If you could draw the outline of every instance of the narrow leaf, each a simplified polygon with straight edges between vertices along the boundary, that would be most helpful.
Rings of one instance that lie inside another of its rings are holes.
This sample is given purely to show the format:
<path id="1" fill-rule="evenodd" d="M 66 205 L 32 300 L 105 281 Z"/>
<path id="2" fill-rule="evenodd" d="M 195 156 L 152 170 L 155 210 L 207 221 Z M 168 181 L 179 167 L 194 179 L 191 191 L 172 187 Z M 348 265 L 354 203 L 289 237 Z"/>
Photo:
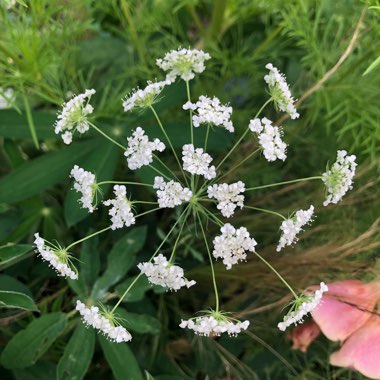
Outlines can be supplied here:
<path id="1" fill-rule="evenodd" d="M 30 256 L 28 253 L 32 253 L 32 249 L 33 249 L 32 245 L 21 244 L 19 245 L 13 245 L 9 245 L 1 246 L 0 249 L 0 270 L 3 270 L 8 267 Z"/>
<path id="2" fill-rule="evenodd" d="M 38 309 L 32 298 L 25 294 L 13 291 L 8 291 L 0 290 L 0 307 L 11 308 L 17 308 L 27 310 L 38 311 Z"/>

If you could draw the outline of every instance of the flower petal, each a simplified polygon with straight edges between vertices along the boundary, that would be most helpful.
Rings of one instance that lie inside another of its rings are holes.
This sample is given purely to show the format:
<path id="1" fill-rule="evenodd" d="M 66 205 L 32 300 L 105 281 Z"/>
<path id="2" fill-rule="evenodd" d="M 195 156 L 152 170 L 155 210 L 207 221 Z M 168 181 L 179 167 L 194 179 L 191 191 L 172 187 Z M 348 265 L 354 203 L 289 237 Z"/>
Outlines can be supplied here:
<path id="1" fill-rule="evenodd" d="M 293 345 L 292 344 L 292 349 L 297 349 L 303 352 L 306 352 L 310 344 L 319 336 L 321 331 L 318 325 L 315 322 L 311 321 L 310 322 L 299 325 L 295 328 L 288 334 L 288 338 L 292 341 Z"/>

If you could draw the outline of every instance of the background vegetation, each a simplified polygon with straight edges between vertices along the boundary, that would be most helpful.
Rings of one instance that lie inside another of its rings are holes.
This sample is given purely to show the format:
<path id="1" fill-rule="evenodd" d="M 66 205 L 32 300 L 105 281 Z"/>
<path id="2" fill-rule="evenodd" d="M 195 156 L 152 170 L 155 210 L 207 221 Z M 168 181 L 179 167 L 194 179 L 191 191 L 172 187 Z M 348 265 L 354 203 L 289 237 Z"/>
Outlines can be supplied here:
<path id="1" fill-rule="evenodd" d="M 191 225 L 180 243 L 180 260 L 199 284 L 190 292 L 166 294 L 141 282 L 124 304 L 125 314 L 132 326 L 134 338 L 131 344 L 114 345 L 84 327 L 72 313 L 77 297 L 90 297 L 94 300 L 111 300 L 123 291 L 136 273 L 136 263 L 149 256 L 166 227 L 176 216 L 165 211 L 146 219 L 135 228 L 125 231 L 112 232 L 100 240 L 92 240 L 82 246 L 78 257 L 92 267 L 80 264 L 83 275 L 78 283 L 62 281 L 32 252 L 33 233 L 39 230 L 46 239 L 71 242 L 107 224 L 107 215 L 103 212 L 90 216 L 78 209 L 76 195 L 70 189 L 68 174 L 74 163 L 96 172 L 99 179 L 133 178 L 117 150 L 93 133 L 68 147 L 62 144 L 52 127 L 58 107 L 73 94 L 87 88 L 97 88 L 94 104 L 98 124 L 122 142 L 138 124 L 147 128 L 149 135 L 159 135 L 150 114 L 125 115 L 122 111 L 120 99 L 136 86 L 163 75 L 155 65 L 155 59 L 178 46 L 202 48 L 213 56 L 204 73 L 192 83 L 194 95 L 215 95 L 234 107 L 234 121 L 239 133 L 265 99 L 266 91 L 263 81 L 265 63 L 271 62 L 285 72 L 294 94 L 300 101 L 301 118 L 295 122 L 282 120 L 290 146 L 287 163 L 270 165 L 260 160 L 252 161 L 238 172 L 252 186 L 322 173 L 326 162 L 334 160 L 336 149 L 345 149 L 358 156 L 359 170 L 354 189 L 339 207 L 317 208 L 318 218 L 303 236 L 299 244 L 281 255 L 275 254 L 274 245 L 278 239 L 271 216 L 244 212 L 239 216 L 260 243 L 261 251 L 295 287 L 301 289 L 320 280 L 330 281 L 353 278 L 370 280 L 379 273 L 379 218 L 378 176 L 380 141 L 378 94 L 380 70 L 375 68 L 362 76 L 380 52 L 380 34 L 378 4 L 349 0 L 272 0 L 268 1 L 232 0 L 201 1 L 195 0 L 96 0 L 30 0 L 9 11 L 0 6 L 0 87 L 14 89 L 16 98 L 12 109 L 0 111 L 1 160 L 0 173 L 0 290 L 21 292 L 29 296 L 32 302 L 20 309 L 2 308 L 0 315 L 1 378 L 21 380 L 68 379 L 100 379 L 114 377 L 119 380 L 149 378 L 145 370 L 158 380 L 199 379 L 364 379 L 356 372 L 328 366 L 328 356 L 337 346 L 320 337 L 306 354 L 292 351 L 288 339 L 275 328 L 282 308 L 287 300 L 287 292 L 272 274 L 254 259 L 228 272 L 221 266 L 216 267 L 224 306 L 251 320 L 250 332 L 237 338 L 208 339 L 196 337 L 178 328 L 180 318 L 208 306 L 208 297 L 212 295 L 208 268 L 202 264 L 204 252 L 193 237 Z M 314 184 L 297 184 L 272 192 L 263 191 L 253 200 L 257 205 L 274 206 L 286 213 L 311 202 L 321 205 L 322 189 Z M 180 110 L 185 94 L 184 86 L 178 84 L 164 94 L 163 100 L 157 105 L 177 148 L 185 143 L 181 127 L 187 121 Z M 221 156 L 232 140 L 222 135 L 210 142 L 213 156 Z M 249 148 L 249 141 L 230 160 L 242 159 Z M 153 174 L 141 169 L 137 174 L 141 179 Z M 274 120 L 279 115 L 267 113 Z M 238 178 L 235 172 L 228 180 Z"/>

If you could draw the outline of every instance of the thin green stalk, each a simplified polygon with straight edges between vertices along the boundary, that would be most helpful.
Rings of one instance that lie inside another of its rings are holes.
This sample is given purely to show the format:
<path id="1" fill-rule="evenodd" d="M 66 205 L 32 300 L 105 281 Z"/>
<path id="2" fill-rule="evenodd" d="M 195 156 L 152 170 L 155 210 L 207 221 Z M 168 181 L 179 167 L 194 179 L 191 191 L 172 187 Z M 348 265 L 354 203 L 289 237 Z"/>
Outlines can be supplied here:
<path id="1" fill-rule="evenodd" d="M 154 185 L 150 184 L 135 182 L 111 181 L 103 181 L 98 183 L 97 184 L 97 185 L 110 184 L 118 184 L 135 185 L 139 186 L 154 187 L 152 186 Z"/>
<path id="2" fill-rule="evenodd" d="M 208 33 L 209 38 L 213 39 L 214 38 L 218 38 L 221 30 L 223 29 L 223 24 L 225 11 L 227 6 L 227 0 L 214 0 L 213 5 L 214 3 L 211 21 L 211 24 L 209 28 Z"/>
<path id="3" fill-rule="evenodd" d="M 170 173 L 179 183 L 180 181 L 173 171 L 155 154 L 153 154 L 154 158 L 157 159 L 162 166 L 167 170 L 168 170 L 169 174 Z"/>
<path id="4" fill-rule="evenodd" d="M 194 135 L 193 130 L 192 115 L 192 111 L 190 108 L 189 112 L 190 118 L 190 125 L 191 139 L 191 143 L 194 144 Z M 189 102 L 191 102 L 190 90 L 189 81 L 185 81 L 186 85 L 187 97 Z"/>
<path id="5" fill-rule="evenodd" d="M 209 132 L 210 128 L 210 124 L 208 124 L 207 127 L 205 141 L 204 147 L 204 151 L 206 151 L 208 142 Z"/>
<path id="6" fill-rule="evenodd" d="M 176 250 L 178 243 L 182 233 L 184 227 L 186 223 L 187 217 L 188 217 L 190 208 L 188 208 L 188 211 L 187 211 L 182 224 L 173 248 L 171 255 L 169 259 L 169 263 L 172 263 Z"/>
<path id="7" fill-rule="evenodd" d="M 93 123 L 89 122 L 89 125 L 93 127 L 93 128 L 107 139 L 113 143 L 118 146 L 125 151 L 127 150 L 127 148 L 113 139 L 105 133 L 95 125 Z"/>
<path id="8" fill-rule="evenodd" d="M 142 201 L 132 201 L 132 204 L 153 204 L 157 205 L 158 203 L 158 202 Z"/>
<path id="9" fill-rule="evenodd" d="M 263 212 L 271 214 L 278 216 L 284 220 L 286 220 L 286 219 L 282 214 L 269 210 L 245 205 L 244 208 L 246 208 Z"/>
<path id="10" fill-rule="evenodd" d="M 91 238 L 102 233 L 107 231 L 107 230 L 111 229 L 110 225 L 109 227 L 103 229 L 99 231 L 94 232 L 94 233 L 87 236 L 69 245 L 66 249 L 68 251 L 73 247 L 78 244 Z"/>
<path id="11" fill-rule="evenodd" d="M 204 211 L 205 216 L 211 218 L 215 224 L 219 226 L 223 226 L 224 224 L 220 219 L 209 210 L 203 207 L 202 208 L 203 213 Z"/>
<path id="12" fill-rule="evenodd" d="M 230 150 L 227 154 L 219 164 L 216 169 L 218 169 L 225 161 L 231 154 L 236 148 L 244 138 L 250 130 L 248 127 L 243 134 L 235 144 Z M 254 117 L 254 119 L 258 117 L 264 109 L 272 100 L 272 98 L 271 98 L 267 100 L 259 110 Z"/>
<path id="13" fill-rule="evenodd" d="M 25 109 L 26 113 L 27 120 L 30 131 L 34 144 L 38 150 L 39 148 L 39 144 L 37 135 L 30 107 L 29 102 L 25 94 L 23 85 L 22 87 L 21 85 L 22 91 L 22 96 Z"/>
<path id="14" fill-rule="evenodd" d="M 306 181 L 311 180 L 322 179 L 322 176 L 313 176 L 315 177 L 310 177 L 299 179 L 281 182 L 272 184 L 255 187 L 246 189 L 246 191 L 256 190 L 261 189 L 272 187 L 289 184 Z"/>
<path id="15" fill-rule="evenodd" d="M 173 179 L 169 177 L 163 173 L 158 169 L 153 166 L 154 165 L 149 164 L 148 166 L 159 174 L 163 177 L 167 179 L 169 181 Z"/>
<path id="16" fill-rule="evenodd" d="M 136 215 L 135 218 L 137 218 L 148 214 L 156 211 L 160 210 L 159 206 L 158 208 L 155 208 L 151 210 L 149 210 L 140 214 Z"/>
<path id="17" fill-rule="evenodd" d="M 298 296 L 293 289 L 288 283 L 273 266 L 260 255 L 256 252 L 254 250 L 254 254 L 270 268 L 278 277 L 286 286 L 291 292 L 295 298 L 296 299 L 298 299 Z"/>
<path id="18" fill-rule="evenodd" d="M 175 150 L 169 137 L 164 128 L 158 115 L 152 105 L 150 108 L 152 111 L 158 123 L 161 130 L 170 146 L 176 160 L 178 164 L 183 176 L 185 180 L 187 185 L 188 185 L 187 178 L 182 168 L 182 166 L 177 155 Z"/>
<path id="19" fill-rule="evenodd" d="M 155 256 L 159 251 L 161 248 L 165 243 L 177 225 L 182 219 L 183 216 L 188 209 L 189 205 L 188 205 L 174 224 L 170 230 L 156 250 L 149 260 L 148 262 L 150 262 Z M 114 312 L 123 300 L 127 294 L 133 286 L 141 276 L 143 272 L 140 272 L 140 273 L 129 286 L 120 298 L 111 311 L 111 313 L 115 313 Z"/>

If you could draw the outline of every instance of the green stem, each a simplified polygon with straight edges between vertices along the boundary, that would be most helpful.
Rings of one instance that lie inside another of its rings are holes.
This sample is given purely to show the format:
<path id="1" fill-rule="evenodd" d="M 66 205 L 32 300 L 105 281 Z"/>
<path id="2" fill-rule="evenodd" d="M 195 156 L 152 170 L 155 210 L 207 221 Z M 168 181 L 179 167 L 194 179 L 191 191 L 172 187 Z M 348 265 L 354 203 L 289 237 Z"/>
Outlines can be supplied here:
<path id="1" fill-rule="evenodd" d="M 197 214 L 198 218 L 200 223 L 200 225 L 204 239 L 209 258 L 210 262 L 211 269 L 213 282 L 214 289 L 216 301 L 216 305 L 215 312 L 218 312 L 219 310 L 219 298 L 217 286 L 216 281 L 215 273 L 212 259 L 211 252 L 210 252 L 207 240 L 202 223 L 202 221 L 198 213 Z"/>
<path id="2" fill-rule="evenodd" d="M 192 111 L 190 108 L 189 112 L 190 118 L 190 125 L 191 139 L 191 143 L 194 144 L 194 135 L 193 130 L 192 115 Z M 189 81 L 186 81 L 186 88 L 188 101 L 191 102 L 190 90 Z"/>
<path id="3" fill-rule="evenodd" d="M 204 151 L 206 152 L 208 141 L 210 126 L 210 124 L 208 124 L 207 127 L 205 141 L 204 147 Z"/>
<path id="4" fill-rule="evenodd" d="M 218 38 L 223 26 L 224 16 L 227 5 L 227 0 L 214 0 L 214 5 L 212 15 L 211 24 L 209 28 L 208 34 L 209 38 L 213 39 L 214 38 Z"/>
<path id="5" fill-rule="evenodd" d="M 187 218 L 189 213 L 190 208 L 188 208 L 188 211 L 187 211 L 182 224 L 176 240 L 170 257 L 169 259 L 169 263 L 172 263 L 176 250 L 178 243 L 184 227 L 186 223 Z"/>
<path id="6" fill-rule="evenodd" d="M 260 255 L 256 252 L 254 250 L 254 254 L 270 268 L 278 277 L 286 286 L 291 292 L 295 298 L 296 299 L 298 299 L 298 296 L 292 288 L 288 283 L 273 266 Z"/>
<path id="7" fill-rule="evenodd" d="M 153 204 L 157 205 L 158 203 L 158 202 L 142 201 L 132 201 L 132 204 Z"/>
<path id="8" fill-rule="evenodd" d="M 169 181 L 173 180 L 172 179 L 172 178 L 169 177 L 163 173 L 158 169 L 153 166 L 154 165 L 149 164 L 148 166 L 159 174 L 163 177 L 167 179 Z"/>
<path id="9" fill-rule="evenodd" d="M 136 215 L 135 218 L 137 218 L 148 214 L 156 211 L 160 210 L 159 206 L 158 208 L 155 208 L 151 210 L 149 210 L 140 214 Z"/>
<path id="10" fill-rule="evenodd" d="M 153 187 L 153 185 L 149 184 L 142 183 L 136 182 L 132 182 L 114 181 L 104 181 L 97 183 L 97 185 L 110 184 L 118 184 L 135 185 L 140 186 Z"/>
<path id="11" fill-rule="evenodd" d="M 300 182 L 311 180 L 322 179 L 322 176 L 313 176 L 315 177 L 310 177 L 299 179 L 281 182 L 272 184 L 255 187 L 246 189 L 246 191 L 256 190 L 266 188 L 278 186 L 283 185 Z"/>
<path id="12" fill-rule="evenodd" d="M 35 145 L 38 150 L 39 148 L 39 144 L 32 115 L 28 99 L 27 98 L 24 91 L 24 88 L 21 84 L 22 92 L 22 96 L 26 113 L 27 120 L 30 131 L 34 144 Z"/>
<path id="13" fill-rule="evenodd" d="M 161 248 L 165 243 L 177 225 L 181 220 L 183 216 L 188 209 L 189 206 L 187 206 L 175 223 L 170 230 L 156 250 L 149 260 L 148 262 L 150 262 L 155 256 L 159 251 Z M 111 313 L 115 313 L 114 312 L 123 300 L 127 294 L 133 286 L 141 276 L 143 272 L 140 272 L 140 273 L 129 286 L 120 298 L 111 311 Z"/>
<path id="14" fill-rule="evenodd" d="M 173 171 L 155 154 L 153 154 L 154 158 L 157 159 L 157 160 L 178 182 L 180 182 L 180 181 Z"/>
<path id="15" fill-rule="evenodd" d="M 113 139 L 105 133 L 95 125 L 93 123 L 89 122 L 89 125 L 93 127 L 96 131 L 102 135 L 107 139 L 113 143 L 118 146 L 125 151 L 127 150 L 127 148 Z"/>
<path id="16" fill-rule="evenodd" d="M 69 245 L 66 249 L 66 251 L 68 251 L 73 247 L 78 244 L 91 238 L 102 233 L 107 231 L 107 230 L 111 229 L 110 225 L 109 227 L 103 229 L 87 236 Z"/>
<path id="17" fill-rule="evenodd" d="M 284 220 L 286 220 L 286 219 L 282 214 L 269 210 L 245 205 L 244 208 L 246 208 L 263 212 L 275 215 L 280 217 Z"/>

